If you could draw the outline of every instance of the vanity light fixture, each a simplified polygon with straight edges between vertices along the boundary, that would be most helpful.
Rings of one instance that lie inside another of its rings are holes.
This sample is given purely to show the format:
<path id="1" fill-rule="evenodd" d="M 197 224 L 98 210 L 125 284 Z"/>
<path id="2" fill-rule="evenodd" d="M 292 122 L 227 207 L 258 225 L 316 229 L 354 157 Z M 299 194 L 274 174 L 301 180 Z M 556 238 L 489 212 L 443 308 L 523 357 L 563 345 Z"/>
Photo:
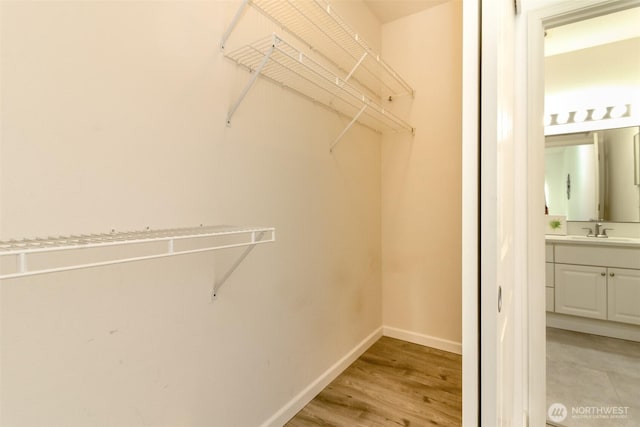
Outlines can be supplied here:
<path id="1" fill-rule="evenodd" d="M 589 109 L 584 109 L 568 112 L 561 112 L 553 114 L 546 114 L 544 120 L 544 126 L 550 126 L 597 121 L 602 120 L 617 119 L 631 116 L 631 108 L 630 104 L 622 104 L 622 105 L 603 107 L 596 107 Z"/>

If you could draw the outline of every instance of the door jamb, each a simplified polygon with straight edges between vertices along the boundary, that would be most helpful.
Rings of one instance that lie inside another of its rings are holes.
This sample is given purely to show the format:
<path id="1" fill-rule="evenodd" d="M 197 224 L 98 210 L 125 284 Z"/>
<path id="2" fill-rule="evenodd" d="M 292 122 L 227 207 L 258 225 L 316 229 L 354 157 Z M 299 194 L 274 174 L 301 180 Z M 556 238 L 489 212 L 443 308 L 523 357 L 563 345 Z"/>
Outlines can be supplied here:
<path id="1" fill-rule="evenodd" d="M 567 1 L 527 13 L 527 70 L 526 95 L 527 163 L 527 203 L 528 208 L 527 233 L 527 274 L 528 345 L 529 425 L 544 425 L 546 421 L 546 317 L 544 282 L 544 215 L 536 215 L 536 207 L 544 205 L 544 130 L 543 126 L 544 104 L 544 30 L 550 28 L 634 7 L 640 6 L 640 0 L 588 0 L 579 3 L 577 7 L 575 3 Z"/>

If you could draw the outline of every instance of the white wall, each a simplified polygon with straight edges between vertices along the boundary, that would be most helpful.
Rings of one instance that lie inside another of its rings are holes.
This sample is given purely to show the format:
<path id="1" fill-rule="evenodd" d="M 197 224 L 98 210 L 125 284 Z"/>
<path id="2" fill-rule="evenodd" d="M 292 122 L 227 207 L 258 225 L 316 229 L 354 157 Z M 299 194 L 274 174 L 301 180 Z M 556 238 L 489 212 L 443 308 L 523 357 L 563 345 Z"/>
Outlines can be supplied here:
<path id="1" fill-rule="evenodd" d="M 608 206 L 610 210 L 608 218 L 613 218 L 617 221 L 623 222 L 627 221 L 636 222 L 640 219 L 640 187 L 634 184 L 634 156 L 633 137 L 639 133 L 640 127 L 607 130 L 606 137 L 610 143 L 607 146 L 608 165 L 616 165 L 607 171 L 608 182 L 607 187 Z M 617 203 L 610 203 L 613 199 Z"/>
<path id="2" fill-rule="evenodd" d="M 640 38 L 634 38 L 551 56 L 545 58 L 545 109 L 548 114 L 594 108 L 630 104 L 632 119 L 627 119 L 627 125 L 640 123 Z M 556 133 L 558 128 L 566 128 L 566 132 L 577 132 L 586 130 L 589 125 L 589 130 L 621 126 L 609 124 L 616 120 L 610 120 L 595 124 L 587 123 L 552 126 L 547 129 Z M 618 123 L 624 119 L 617 119 Z"/>
<path id="3" fill-rule="evenodd" d="M 565 164 L 564 169 L 570 176 L 570 198 L 567 202 L 567 218 L 594 219 L 598 217 L 597 208 L 598 198 L 597 194 L 596 167 L 597 163 L 596 156 L 595 147 L 592 143 L 591 145 L 581 145 L 566 147 L 565 152 Z"/>
<path id="4" fill-rule="evenodd" d="M 393 103 L 397 109 L 410 111 L 409 121 L 417 127 L 413 142 L 401 137 L 385 136 L 383 140 L 382 161 L 383 318 L 385 326 L 406 337 L 459 352 L 462 330 L 461 307 L 461 130 L 462 1 L 454 0 L 384 25 L 383 30 L 383 56 L 416 88 L 415 100 L 399 99 Z"/>
<path id="5" fill-rule="evenodd" d="M 266 420 L 364 338 L 381 326 L 381 158 L 379 136 L 356 125 L 330 156 L 328 146 L 347 121 L 266 81 L 259 81 L 234 116 L 232 127 L 225 127 L 225 114 L 249 75 L 221 56 L 217 45 L 239 2 L 90 2 L 60 1 L 56 2 L 1 2 L 2 123 L 0 153 L 0 239 L 73 233 L 225 223 L 276 226 L 278 242 L 256 248 L 225 284 L 217 301 L 209 303 L 211 284 L 238 252 L 217 255 L 205 254 L 5 281 L 1 285 L 1 335 L 0 424 L 10 427 L 44 425 L 85 426 L 255 426 Z M 428 315 L 438 334 L 455 339 L 459 327 L 436 317 L 459 309 L 459 303 Z M 345 15 L 375 34 L 376 23 L 360 3 L 347 3 Z M 236 31 L 268 34 L 272 26 L 254 12 L 244 17 Z M 459 284 L 451 278 L 453 304 Z"/>

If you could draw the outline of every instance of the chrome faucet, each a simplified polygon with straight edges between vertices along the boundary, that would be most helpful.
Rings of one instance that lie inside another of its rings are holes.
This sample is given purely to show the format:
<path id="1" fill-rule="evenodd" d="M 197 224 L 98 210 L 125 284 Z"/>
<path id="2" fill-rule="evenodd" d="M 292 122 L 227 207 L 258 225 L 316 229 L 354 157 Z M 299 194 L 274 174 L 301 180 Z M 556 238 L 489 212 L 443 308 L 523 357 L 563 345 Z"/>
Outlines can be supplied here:
<path id="1" fill-rule="evenodd" d="M 594 222 L 595 234 L 594 231 L 591 227 L 586 227 L 582 229 L 587 230 L 587 237 L 608 238 L 607 231 L 610 230 L 614 230 L 611 228 L 603 228 L 603 224 L 599 222 L 596 222 L 595 224 Z"/>
<path id="2" fill-rule="evenodd" d="M 595 237 L 602 238 L 608 238 L 607 231 L 610 230 L 614 230 L 611 228 L 602 228 L 604 224 L 600 223 L 595 223 Z"/>
<path id="3" fill-rule="evenodd" d="M 596 222 L 594 225 L 595 229 L 595 233 L 596 237 L 600 237 L 601 235 L 601 228 L 603 224 L 599 222 Z"/>

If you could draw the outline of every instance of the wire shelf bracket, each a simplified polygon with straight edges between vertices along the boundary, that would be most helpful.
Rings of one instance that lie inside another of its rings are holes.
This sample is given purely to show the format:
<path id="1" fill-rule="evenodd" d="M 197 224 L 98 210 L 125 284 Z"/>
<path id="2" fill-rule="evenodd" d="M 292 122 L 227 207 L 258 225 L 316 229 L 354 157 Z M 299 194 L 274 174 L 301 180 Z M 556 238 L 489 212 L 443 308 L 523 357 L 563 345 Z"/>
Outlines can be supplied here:
<path id="1" fill-rule="evenodd" d="M 330 148 L 330 152 L 333 152 L 334 147 L 335 147 L 342 138 L 364 112 L 367 107 L 366 103 L 361 109 L 354 117 L 345 128 L 336 138 L 332 144 Z"/>
<path id="2" fill-rule="evenodd" d="M 231 107 L 228 113 L 226 122 L 229 127 L 231 124 L 231 119 L 233 115 L 249 91 L 253 86 L 264 67 L 270 58 L 275 48 L 276 41 L 274 38 L 274 42 L 258 65 L 256 69 L 252 71 L 252 76 L 247 84 L 241 93 L 239 97 Z"/>
<path id="3" fill-rule="evenodd" d="M 275 227 L 200 226 L 196 227 L 107 233 L 84 235 L 77 235 L 17 240 L 0 241 L 0 258 L 15 257 L 16 261 L 14 271 L 6 273 L 0 272 L 0 280 L 21 278 L 31 276 L 83 269 L 183 255 L 214 251 L 232 248 L 247 247 L 239 259 L 214 285 L 213 296 L 251 251 L 257 245 L 275 242 Z M 124 256 L 117 254 L 105 260 L 53 266 L 43 264 L 42 255 L 54 253 L 67 253 L 80 250 L 98 253 L 103 249 L 134 246 L 142 253 L 132 256 Z M 28 257 L 36 257 L 38 266 L 34 268 L 29 268 Z"/>
<path id="4" fill-rule="evenodd" d="M 220 289 L 231 275 L 244 260 L 255 247 L 256 245 L 255 241 L 261 241 L 266 231 L 261 231 L 256 234 L 252 234 L 252 244 L 246 247 L 242 253 L 224 274 L 214 283 L 211 296 L 212 301 L 216 299 L 219 293 Z"/>
<path id="5" fill-rule="evenodd" d="M 276 34 L 224 54 L 224 55 L 247 69 L 252 75 L 236 101 L 232 105 L 227 116 L 227 125 L 229 125 L 234 114 L 260 75 L 275 83 L 348 118 L 350 121 L 330 146 L 330 152 L 351 127 L 357 122 L 379 133 L 394 132 L 408 132 L 414 135 L 414 127 L 388 111 L 372 99 L 368 98 L 349 82 L 338 76 L 331 70 L 317 62 Z"/>
<path id="6" fill-rule="evenodd" d="M 233 18 L 229 26 L 224 33 L 221 41 L 220 46 L 221 50 L 224 51 L 227 41 L 229 37 L 233 31 L 241 17 L 249 1 L 250 0 L 243 0 L 239 8 Z"/>

